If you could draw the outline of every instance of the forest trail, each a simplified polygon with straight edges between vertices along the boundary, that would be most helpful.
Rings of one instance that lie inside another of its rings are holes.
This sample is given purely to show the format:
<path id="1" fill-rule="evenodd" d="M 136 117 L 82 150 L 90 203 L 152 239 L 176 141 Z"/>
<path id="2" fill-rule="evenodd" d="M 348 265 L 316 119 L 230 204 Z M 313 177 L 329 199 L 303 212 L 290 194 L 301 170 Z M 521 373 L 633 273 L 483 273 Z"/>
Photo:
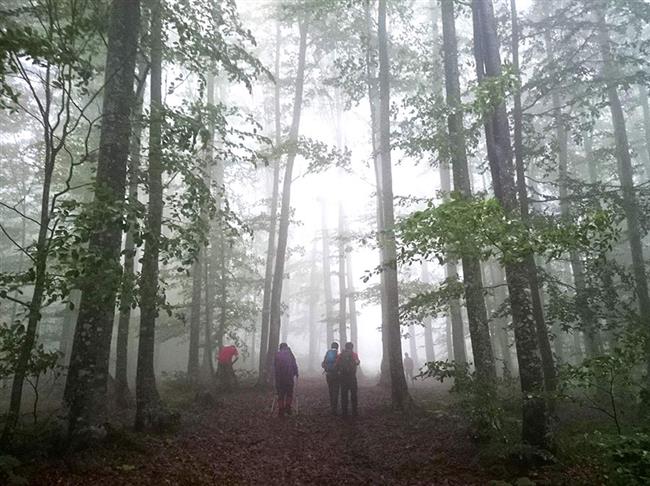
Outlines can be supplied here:
<path id="1" fill-rule="evenodd" d="M 293 416 L 282 418 L 270 414 L 273 393 L 244 388 L 222 396 L 213 409 L 197 408 L 183 411 L 182 426 L 173 434 L 126 437 L 95 449 L 81 452 L 43 468 L 34 476 L 31 484 L 100 485 L 199 485 L 348 484 L 416 484 L 459 485 L 486 484 L 488 479 L 477 463 L 477 453 L 461 417 L 438 411 L 419 412 L 410 416 L 394 413 L 389 408 L 389 391 L 366 382 L 359 387 L 359 417 L 346 419 L 329 415 L 325 378 L 299 381 L 297 388 L 298 411 Z M 441 386 L 413 389 L 418 402 L 449 403 L 448 391 Z"/>

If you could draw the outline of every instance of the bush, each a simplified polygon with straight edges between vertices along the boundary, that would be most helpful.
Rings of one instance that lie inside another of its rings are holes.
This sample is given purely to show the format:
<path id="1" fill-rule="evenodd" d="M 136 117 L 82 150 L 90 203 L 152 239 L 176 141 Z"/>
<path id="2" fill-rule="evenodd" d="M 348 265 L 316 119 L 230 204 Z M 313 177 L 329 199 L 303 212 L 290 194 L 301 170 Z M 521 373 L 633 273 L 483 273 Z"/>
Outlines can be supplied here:
<path id="1" fill-rule="evenodd" d="M 611 471 L 611 484 L 618 485 L 645 485 L 650 484 L 650 434 L 639 432 L 628 435 L 605 434 L 597 432 L 587 435 L 587 439 L 596 446 L 605 463 Z"/>

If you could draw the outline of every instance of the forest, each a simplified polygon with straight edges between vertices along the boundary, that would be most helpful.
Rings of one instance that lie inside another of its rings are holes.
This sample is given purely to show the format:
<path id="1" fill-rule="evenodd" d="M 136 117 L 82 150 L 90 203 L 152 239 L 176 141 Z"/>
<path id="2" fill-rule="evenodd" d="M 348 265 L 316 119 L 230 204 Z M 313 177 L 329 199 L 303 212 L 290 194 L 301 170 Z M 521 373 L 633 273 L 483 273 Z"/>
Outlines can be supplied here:
<path id="1" fill-rule="evenodd" d="M 0 485 L 280 484 L 567 485 L 650 485 L 650 294 L 647 261 L 650 251 L 650 8 L 649 0 L 0 0 Z"/>

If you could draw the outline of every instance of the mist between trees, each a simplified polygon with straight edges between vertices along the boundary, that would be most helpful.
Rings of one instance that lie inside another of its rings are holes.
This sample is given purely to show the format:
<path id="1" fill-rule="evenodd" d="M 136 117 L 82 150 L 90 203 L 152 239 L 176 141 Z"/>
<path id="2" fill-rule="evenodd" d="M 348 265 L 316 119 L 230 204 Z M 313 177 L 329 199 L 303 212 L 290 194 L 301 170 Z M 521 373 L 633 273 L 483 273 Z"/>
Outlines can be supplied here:
<path id="1" fill-rule="evenodd" d="M 272 388 L 275 354 L 281 341 L 290 344 L 303 376 L 320 377 L 322 356 L 332 341 L 355 343 L 364 380 L 388 389 L 386 401 L 398 414 L 421 415 L 438 381 L 452 383 L 450 406 L 465 411 L 473 437 L 505 447 L 527 465 L 560 461 L 603 465 L 596 473 L 619 485 L 650 480 L 647 410 L 650 363 L 650 297 L 646 272 L 650 165 L 649 48 L 650 3 L 640 0 L 35 0 L 0 1 L 0 403 L 3 409 L 2 447 L 10 453 L 24 432 L 56 425 L 57 436 L 69 444 L 103 436 L 117 409 L 121 424 L 147 433 L 180 420 L 171 395 L 182 389 L 190 401 L 213 401 L 227 395 L 215 369 L 215 354 L 225 345 L 236 345 L 241 356 L 235 367 L 241 387 Z M 589 451 L 573 456 L 580 427 L 587 423 Z M 416 389 L 405 378 L 404 351 L 415 361 Z"/>

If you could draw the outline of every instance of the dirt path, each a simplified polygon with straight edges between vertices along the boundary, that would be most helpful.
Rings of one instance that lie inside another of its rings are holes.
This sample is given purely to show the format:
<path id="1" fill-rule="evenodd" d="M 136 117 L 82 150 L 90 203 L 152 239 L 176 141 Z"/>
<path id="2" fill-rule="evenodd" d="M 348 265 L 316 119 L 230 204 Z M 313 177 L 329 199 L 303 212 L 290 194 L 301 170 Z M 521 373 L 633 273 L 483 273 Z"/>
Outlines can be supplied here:
<path id="1" fill-rule="evenodd" d="M 69 484 L 134 485 L 199 485 L 350 484 L 424 484 L 457 485 L 486 484 L 488 479 L 476 462 L 477 452 L 468 437 L 463 419 L 440 412 L 422 412 L 406 417 L 388 409 L 388 392 L 370 384 L 360 386 L 359 394 L 359 417 L 354 419 L 332 418 L 327 407 L 327 390 L 323 380 L 301 381 L 297 389 L 298 413 L 282 419 L 269 415 L 272 394 L 246 388 L 223 396 L 218 405 L 210 409 L 188 409 L 183 412 L 183 422 L 176 434 L 138 436 L 128 435 L 101 448 L 82 452 L 50 464 L 36 473 L 31 483 L 35 485 Z M 448 401 L 448 391 L 438 388 L 421 388 L 413 391 L 419 401 Z"/>

